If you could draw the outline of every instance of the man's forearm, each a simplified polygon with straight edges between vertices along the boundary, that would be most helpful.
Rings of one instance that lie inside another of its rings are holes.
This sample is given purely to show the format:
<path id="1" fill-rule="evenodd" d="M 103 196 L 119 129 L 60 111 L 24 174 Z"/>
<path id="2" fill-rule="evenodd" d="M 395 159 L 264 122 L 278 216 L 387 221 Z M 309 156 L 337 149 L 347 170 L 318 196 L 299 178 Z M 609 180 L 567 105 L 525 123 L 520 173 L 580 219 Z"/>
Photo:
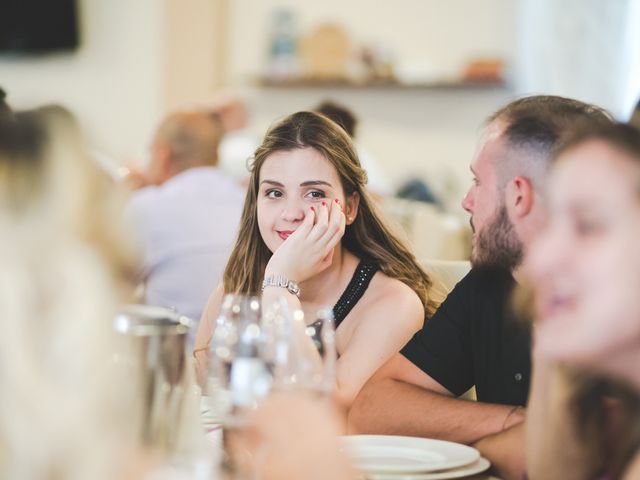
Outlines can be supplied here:
<path id="1" fill-rule="evenodd" d="M 473 443 L 489 435 L 502 431 L 506 420 L 513 407 L 506 405 L 491 404 L 462 400 L 433 392 L 417 386 L 387 377 L 368 383 L 359 394 L 349 413 L 349 429 L 351 433 L 370 433 L 418 436 L 442 439 L 469 444 Z M 510 425 L 518 422 L 519 418 L 512 415 L 509 421 Z"/>

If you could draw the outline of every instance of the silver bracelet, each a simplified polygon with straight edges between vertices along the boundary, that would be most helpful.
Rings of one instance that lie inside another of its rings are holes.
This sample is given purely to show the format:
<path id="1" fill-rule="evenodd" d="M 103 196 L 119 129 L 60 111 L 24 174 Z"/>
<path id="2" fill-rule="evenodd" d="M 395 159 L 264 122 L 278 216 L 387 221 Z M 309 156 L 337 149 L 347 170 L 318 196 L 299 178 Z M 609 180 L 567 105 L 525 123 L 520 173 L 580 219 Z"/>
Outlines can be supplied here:
<path id="1" fill-rule="evenodd" d="M 297 283 L 287 278 L 282 275 L 271 274 L 264 278 L 262 285 L 262 292 L 266 287 L 271 286 L 285 288 L 291 293 L 299 297 L 300 293 L 300 289 Z"/>

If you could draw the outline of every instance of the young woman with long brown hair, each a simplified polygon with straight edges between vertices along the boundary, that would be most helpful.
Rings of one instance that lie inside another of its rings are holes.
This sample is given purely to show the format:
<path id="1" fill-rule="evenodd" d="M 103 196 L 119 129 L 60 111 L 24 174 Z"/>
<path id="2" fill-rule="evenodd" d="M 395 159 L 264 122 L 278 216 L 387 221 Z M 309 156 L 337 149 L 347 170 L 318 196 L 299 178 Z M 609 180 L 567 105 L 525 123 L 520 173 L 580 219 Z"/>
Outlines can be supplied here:
<path id="1" fill-rule="evenodd" d="M 336 344 L 339 357 L 337 367 L 337 397 L 348 407 L 366 380 L 410 339 L 437 307 L 430 297 L 431 281 L 404 243 L 385 225 L 366 190 L 366 172 L 362 169 L 350 138 L 338 125 L 321 115 L 310 112 L 299 112 L 287 117 L 270 129 L 255 154 L 238 237 L 224 274 L 223 283 L 211 296 L 200 323 L 194 352 L 201 366 L 205 361 L 214 323 L 225 293 L 263 294 L 265 301 L 271 301 L 284 295 L 293 307 L 302 308 L 310 322 L 318 308 L 332 305 L 336 323 Z"/>

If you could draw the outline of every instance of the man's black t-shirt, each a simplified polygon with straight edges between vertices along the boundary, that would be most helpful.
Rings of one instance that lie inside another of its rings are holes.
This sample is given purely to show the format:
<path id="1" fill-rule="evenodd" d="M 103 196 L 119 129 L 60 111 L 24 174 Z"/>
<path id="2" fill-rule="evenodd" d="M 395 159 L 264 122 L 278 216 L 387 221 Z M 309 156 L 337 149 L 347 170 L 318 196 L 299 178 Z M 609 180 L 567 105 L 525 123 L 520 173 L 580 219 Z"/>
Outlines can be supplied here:
<path id="1" fill-rule="evenodd" d="M 526 405 L 531 369 L 531 339 L 529 327 L 513 318 L 510 298 L 515 282 L 510 272 L 502 269 L 474 269 L 458 283 L 434 315 L 401 351 L 405 357 L 456 396 L 461 395 L 475 384 L 478 401 L 516 405 Z"/>

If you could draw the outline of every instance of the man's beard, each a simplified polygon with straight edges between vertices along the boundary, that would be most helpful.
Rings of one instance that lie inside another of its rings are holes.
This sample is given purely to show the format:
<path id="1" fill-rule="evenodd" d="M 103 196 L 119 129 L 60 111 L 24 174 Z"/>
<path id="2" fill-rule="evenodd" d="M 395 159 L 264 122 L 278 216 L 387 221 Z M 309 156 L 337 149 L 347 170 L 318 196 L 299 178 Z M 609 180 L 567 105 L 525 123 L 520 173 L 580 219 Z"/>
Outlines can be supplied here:
<path id="1" fill-rule="evenodd" d="M 476 239 L 474 247 L 472 251 L 471 260 L 473 267 L 498 267 L 512 270 L 520 264 L 523 258 L 523 249 L 522 244 L 518 238 L 513 225 L 508 216 L 506 206 L 503 205 L 498 208 L 493 220 L 487 226 L 476 232 Z"/>

